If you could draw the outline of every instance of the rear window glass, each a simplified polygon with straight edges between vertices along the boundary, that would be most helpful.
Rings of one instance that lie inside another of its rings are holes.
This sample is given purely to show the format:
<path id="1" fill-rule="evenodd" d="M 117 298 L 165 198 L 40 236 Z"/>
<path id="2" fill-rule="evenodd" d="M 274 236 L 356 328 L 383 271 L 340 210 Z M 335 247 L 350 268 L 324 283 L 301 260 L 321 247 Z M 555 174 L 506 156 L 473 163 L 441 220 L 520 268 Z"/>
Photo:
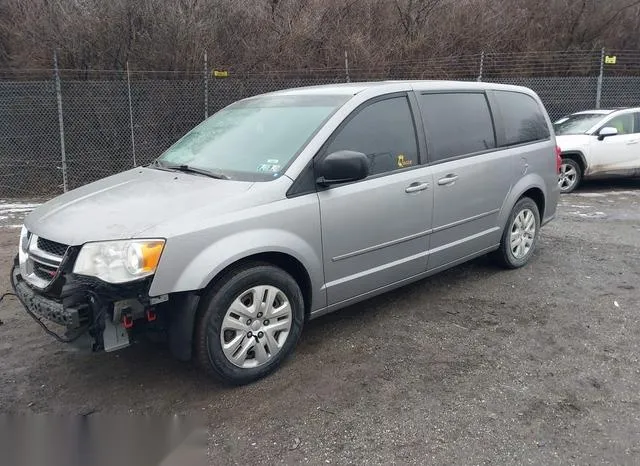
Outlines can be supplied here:
<path id="1" fill-rule="evenodd" d="M 423 94 L 419 97 L 421 109 L 426 128 L 430 151 L 429 155 L 431 161 L 438 161 L 495 148 L 496 144 L 492 119 L 487 100 L 483 93 L 444 93 L 440 94 Z"/>
<path id="2" fill-rule="evenodd" d="M 533 142 L 540 140 L 547 140 L 550 136 L 550 131 L 541 108 L 536 101 L 529 95 L 517 92 L 501 91 L 495 91 L 494 96 L 499 107 L 502 118 L 502 126 L 504 130 L 504 140 L 500 142 L 500 146 L 508 146 Z"/>

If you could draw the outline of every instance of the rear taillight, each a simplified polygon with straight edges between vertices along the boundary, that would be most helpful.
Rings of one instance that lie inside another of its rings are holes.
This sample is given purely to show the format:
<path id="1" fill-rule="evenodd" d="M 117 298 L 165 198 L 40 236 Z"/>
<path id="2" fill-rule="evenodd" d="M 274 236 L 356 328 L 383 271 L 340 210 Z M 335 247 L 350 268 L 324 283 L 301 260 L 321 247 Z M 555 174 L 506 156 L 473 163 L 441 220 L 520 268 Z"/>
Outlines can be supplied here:
<path id="1" fill-rule="evenodd" d="M 562 152 L 560 147 L 558 146 L 556 146 L 556 159 L 557 173 L 559 174 L 561 170 L 562 160 Z"/>

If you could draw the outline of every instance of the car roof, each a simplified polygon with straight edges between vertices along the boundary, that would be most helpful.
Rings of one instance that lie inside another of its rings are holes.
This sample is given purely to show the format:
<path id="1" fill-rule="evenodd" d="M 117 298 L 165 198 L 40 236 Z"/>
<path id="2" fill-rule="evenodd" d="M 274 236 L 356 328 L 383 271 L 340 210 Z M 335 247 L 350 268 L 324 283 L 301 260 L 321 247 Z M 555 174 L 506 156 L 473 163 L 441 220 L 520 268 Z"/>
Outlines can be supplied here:
<path id="1" fill-rule="evenodd" d="M 597 109 L 586 110 L 582 111 L 573 113 L 573 115 L 590 114 L 595 114 L 608 115 L 618 111 L 629 110 L 635 110 L 636 108 L 631 107 L 617 107 L 619 108 Z M 640 108 L 636 109 L 640 111 Z"/>
<path id="2" fill-rule="evenodd" d="M 429 80 L 388 80 L 384 81 L 379 81 L 331 84 L 301 87 L 280 90 L 269 93 L 266 95 L 354 95 L 367 90 L 377 88 L 383 93 L 385 87 L 393 88 L 398 84 L 404 83 L 409 85 L 418 87 L 422 90 L 450 90 L 455 89 L 476 90 L 504 90 L 531 91 L 524 87 L 492 83 L 469 81 L 451 81 Z"/>

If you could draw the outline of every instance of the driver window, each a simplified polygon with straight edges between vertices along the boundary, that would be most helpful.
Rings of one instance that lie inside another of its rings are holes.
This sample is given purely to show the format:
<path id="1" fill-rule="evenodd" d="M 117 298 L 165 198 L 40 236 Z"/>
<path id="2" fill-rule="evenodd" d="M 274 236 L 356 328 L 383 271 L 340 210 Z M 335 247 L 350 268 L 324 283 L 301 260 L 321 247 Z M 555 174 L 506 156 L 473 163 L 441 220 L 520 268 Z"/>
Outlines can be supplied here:
<path id="1" fill-rule="evenodd" d="M 612 127 L 617 129 L 618 135 L 631 134 L 636 132 L 634 114 L 623 114 L 615 117 L 605 124 L 604 127 Z"/>
<path id="2" fill-rule="evenodd" d="M 326 151 L 327 155 L 340 150 L 351 150 L 364 153 L 370 161 L 370 175 L 376 175 L 418 165 L 418 152 L 415 128 L 408 100 L 405 96 L 388 98 L 371 104 L 361 110 L 342 128 Z"/>

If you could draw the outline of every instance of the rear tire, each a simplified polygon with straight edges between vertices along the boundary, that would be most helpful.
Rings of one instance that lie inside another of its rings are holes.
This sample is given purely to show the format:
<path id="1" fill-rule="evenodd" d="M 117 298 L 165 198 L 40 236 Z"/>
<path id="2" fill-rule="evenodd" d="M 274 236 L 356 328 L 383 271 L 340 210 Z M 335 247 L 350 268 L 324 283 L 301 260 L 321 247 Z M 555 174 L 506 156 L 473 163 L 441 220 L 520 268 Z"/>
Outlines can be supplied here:
<path id="1" fill-rule="evenodd" d="M 513 269 L 522 267 L 529 261 L 533 254 L 538 240 L 540 227 L 540 218 L 538 206 L 531 198 L 523 197 L 516 204 L 512 210 L 503 233 L 500 246 L 496 253 L 496 257 L 501 265 L 506 268 Z"/>
<path id="2" fill-rule="evenodd" d="M 251 263 L 229 271 L 206 294 L 199 310 L 194 337 L 194 349 L 196 360 L 201 368 L 221 382 L 232 385 L 244 385 L 264 377 L 275 370 L 293 351 L 301 334 L 304 321 L 304 299 L 297 282 L 287 273 L 281 269 L 265 263 Z"/>
<path id="3" fill-rule="evenodd" d="M 561 193 L 571 193 L 578 187 L 582 180 L 583 175 L 581 166 L 578 162 L 570 158 L 563 158 L 558 182 Z"/>

